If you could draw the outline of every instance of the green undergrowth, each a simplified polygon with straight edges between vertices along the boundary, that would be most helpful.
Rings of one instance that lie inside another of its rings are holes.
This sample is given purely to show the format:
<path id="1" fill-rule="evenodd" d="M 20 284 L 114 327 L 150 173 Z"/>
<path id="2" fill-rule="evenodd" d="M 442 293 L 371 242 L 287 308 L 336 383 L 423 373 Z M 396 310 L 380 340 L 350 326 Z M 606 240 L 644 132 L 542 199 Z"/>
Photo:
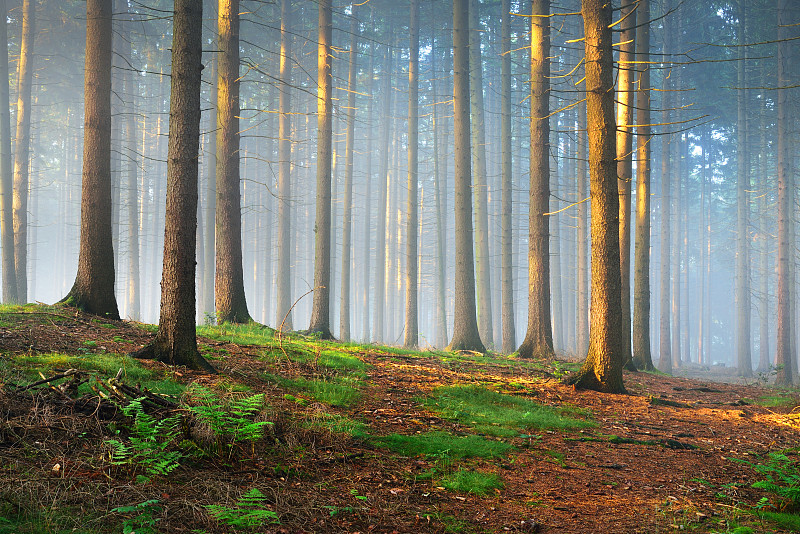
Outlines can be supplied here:
<path id="1" fill-rule="evenodd" d="M 469 493 L 479 495 L 485 495 L 503 487 L 503 481 L 498 475 L 491 473 L 486 473 L 479 471 L 464 469 L 459 469 L 456 471 L 445 475 L 436 482 L 449 491 L 464 493 Z"/>
<path id="2" fill-rule="evenodd" d="M 793 408 L 800 405 L 797 396 L 786 394 L 776 394 L 774 395 L 765 395 L 751 402 L 765 407 L 774 408 Z"/>
<path id="3" fill-rule="evenodd" d="M 270 374 L 263 374 L 262 379 L 275 383 L 285 388 L 302 392 L 316 401 L 338 407 L 346 408 L 354 405 L 361 399 L 361 392 L 356 388 L 359 384 L 358 379 L 345 377 L 336 377 L 328 379 L 307 379 L 303 377 L 289 379 Z M 292 400 L 299 400 L 299 404 L 303 404 L 302 399 L 295 399 L 291 396 L 286 396 Z"/>
<path id="4" fill-rule="evenodd" d="M 544 429 L 567 430 L 578 429 L 596 426 L 593 422 L 577 417 L 586 417 L 588 413 L 572 408 L 552 408 L 520 397 L 499 393 L 482 387 L 469 385 L 470 386 L 450 386 L 435 388 L 430 397 L 423 400 L 424 405 L 447 419 L 454 420 L 470 426 L 478 432 L 495 436 L 513 437 L 528 429 Z"/>
<path id="5" fill-rule="evenodd" d="M 60 370 L 75 369 L 91 372 L 95 372 L 100 379 L 115 377 L 122 368 L 122 381 L 128 384 L 137 385 L 159 394 L 178 396 L 184 391 L 185 386 L 164 375 L 163 371 L 145 368 L 139 361 L 124 355 L 101 353 L 89 353 L 77 355 L 68 355 L 56 353 L 21 355 L 13 358 L 13 363 L 23 374 L 25 383 L 31 383 L 40 379 L 40 373 L 46 377 L 54 375 Z M 79 393 L 90 393 L 91 381 L 79 387 Z"/>
<path id="6" fill-rule="evenodd" d="M 309 430 L 327 432 L 335 434 L 345 434 L 357 439 L 364 439 L 368 437 L 368 425 L 362 422 L 356 421 L 346 416 L 338 414 L 324 412 L 316 414 L 301 421 L 302 426 Z"/>
<path id="7" fill-rule="evenodd" d="M 274 338 L 274 329 L 254 322 L 244 324 L 226 323 L 218 325 L 198 325 L 196 329 L 197 335 L 219 341 L 241 345 L 266 345 L 271 343 Z"/>
<path id="8" fill-rule="evenodd" d="M 424 455 L 437 457 L 443 455 L 453 459 L 476 458 L 501 458 L 513 448 L 510 444 L 500 441 L 490 440 L 484 437 L 475 435 L 457 436 L 443 432 L 428 432 L 420 434 L 410 435 L 392 434 L 385 436 L 372 438 L 372 442 L 378 446 L 387 448 L 399 454 L 410 457 Z"/>

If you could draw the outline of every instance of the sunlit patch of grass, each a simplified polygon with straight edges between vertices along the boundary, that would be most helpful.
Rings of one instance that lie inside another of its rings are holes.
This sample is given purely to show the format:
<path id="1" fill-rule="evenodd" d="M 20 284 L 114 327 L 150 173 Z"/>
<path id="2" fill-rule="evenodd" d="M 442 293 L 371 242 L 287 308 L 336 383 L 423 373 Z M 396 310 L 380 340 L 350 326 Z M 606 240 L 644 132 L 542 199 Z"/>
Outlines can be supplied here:
<path id="1" fill-rule="evenodd" d="M 334 370 L 347 371 L 360 371 L 362 372 L 369 368 L 369 365 L 364 362 L 360 359 L 351 355 L 336 351 L 326 350 L 321 352 L 320 357 L 319 364 Z"/>
<path id="2" fill-rule="evenodd" d="M 470 493 L 478 495 L 486 495 L 496 489 L 501 489 L 503 486 L 503 480 L 496 474 L 464 469 L 460 469 L 452 473 L 445 475 L 436 482 L 451 492 Z"/>
<path id="3" fill-rule="evenodd" d="M 752 402 L 759 405 L 772 408 L 792 408 L 798 406 L 800 403 L 796 397 L 792 395 L 787 395 L 778 394 L 774 395 L 765 395 Z"/>
<path id="4" fill-rule="evenodd" d="M 497 436 L 515 436 L 525 429 L 553 429 L 564 430 L 577 429 L 595 426 L 592 422 L 573 417 L 588 415 L 575 409 L 547 407 L 530 400 L 510 395 L 503 394 L 477 386 L 449 386 L 434 389 L 430 398 L 424 399 L 424 404 L 445 418 L 458 421 L 471 426 L 479 432 Z"/>
<path id="5" fill-rule="evenodd" d="M 244 324 L 226 323 L 218 325 L 198 325 L 196 329 L 197 335 L 216 340 L 241 345 L 270 345 L 274 340 L 274 334 L 275 330 L 271 328 L 257 323 L 253 322 Z"/>
<path id="6" fill-rule="evenodd" d="M 361 398 L 361 393 L 354 387 L 345 383 L 341 380 L 322 380 L 308 379 L 301 377 L 294 379 L 278 379 L 280 385 L 291 388 L 298 389 L 306 393 L 317 401 L 337 407 L 349 407 L 355 404 Z"/>
<path id="7" fill-rule="evenodd" d="M 122 369 L 122 380 L 131 385 L 139 385 L 155 393 L 179 396 L 186 387 L 173 380 L 143 366 L 136 360 L 124 355 L 102 353 L 94 354 L 68 355 L 56 353 L 49 354 L 23 355 L 14 357 L 14 364 L 20 368 L 30 378 L 30 382 L 38 381 L 40 373 L 47 377 L 57 373 L 56 369 L 68 369 L 72 368 L 87 371 L 95 371 L 102 378 L 110 378 L 116 376 L 117 372 Z M 89 393 L 89 384 L 85 384 L 81 387 L 87 391 L 78 390 L 82 393 Z"/>
<path id="8" fill-rule="evenodd" d="M 480 436 L 471 435 L 465 436 L 456 436 L 443 432 L 429 432 L 420 434 L 411 435 L 391 434 L 386 436 L 376 437 L 372 440 L 376 445 L 387 448 L 404 456 L 417 456 L 421 455 L 440 456 L 445 455 L 452 459 L 471 458 L 486 458 L 501 457 L 511 450 L 512 446 L 505 442 L 490 440 Z"/>
<path id="9" fill-rule="evenodd" d="M 337 434 L 346 434 L 352 437 L 362 439 L 367 437 L 368 425 L 362 422 L 356 421 L 346 416 L 329 413 L 319 413 L 306 420 L 302 423 L 305 428 L 318 431 L 325 431 Z"/>

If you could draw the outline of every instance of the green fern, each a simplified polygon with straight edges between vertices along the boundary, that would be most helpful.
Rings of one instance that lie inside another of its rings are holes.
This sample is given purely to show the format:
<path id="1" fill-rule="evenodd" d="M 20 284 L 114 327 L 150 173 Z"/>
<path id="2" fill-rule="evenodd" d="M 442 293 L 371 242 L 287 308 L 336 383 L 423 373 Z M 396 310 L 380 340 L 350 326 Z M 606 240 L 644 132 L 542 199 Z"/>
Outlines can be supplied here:
<path id="1" fill-rule="evenodd" d="M 230 452 L 233 446 L 240 443 L 253 442 L 263 437 L 266 426 L 274 424 L 270 422 L 253 420 L 263 408 L 265 404 L 264 394 L 258 394 L 243 398 L 235 398 L 225 401 L 212 391 L 201 386 L 194 386 L 190 391 L 197 404 L 190 407 L 191 413 L 201 422 L 207 424 L 216 437 L 215 452 L 220 455 L 225 451 Z"/>
<path id="2" fill-rule="evenodd" d="M 243 495 L 237 502 L 235 508 L 230 508 L 220 505 L 206 505 L 205 507 L 216 520 L 236 529 L 243 528 L 247 529 L 260 526 L 266 523 L 279 523 L 278 515 L 274 512 L 265 508 L 267 499 L 265 495 L 255 487 Z"/>
<path id="3" fill-rule="evenodd" d="M 735 461 L 749 465 L 766 479 L 753 483 L 752 487 L 765 490 L 777 496 L 781 500 L 776 504 L 778 509 L 789 511 L 800 510 L 800 461 L 792 458 L 783 453 L 769 453 L 767 464 L 757 464 L 741 460 Z"/>
<path id="4" fill-rule="evenodd" d="M 133 419 L 133 425 L 127 443 L 117 439 L 112 439 L 105 441 L 111 448 L 109 458 L 112 465 L 126 465 L 132 468 L 134 472 L 139 468 L 143 469 L 147 476 L 139 476 L 139 481 L 149 481 L 149 477 L 158 476 L 167 476 L 179 466 L 184 457 L 182 451 L 168 450 L 177 437 L 180 418 L 176 416 L 168 417 L 160 420 L 145 412 L 142 404 L 143 398 L 139 398 L 132 401 L 122 409 L 124 415 Z"/>

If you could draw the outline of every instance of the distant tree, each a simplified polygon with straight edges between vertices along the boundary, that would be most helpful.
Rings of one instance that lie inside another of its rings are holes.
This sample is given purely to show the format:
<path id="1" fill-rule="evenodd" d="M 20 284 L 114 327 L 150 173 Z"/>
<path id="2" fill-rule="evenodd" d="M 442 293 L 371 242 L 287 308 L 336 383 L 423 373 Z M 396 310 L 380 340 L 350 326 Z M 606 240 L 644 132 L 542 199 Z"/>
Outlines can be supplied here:
<path id="1" fill-rule="evenodd" d="M 659 327 L 659 354 L 658 367 L 660 371 L 672 374 L 671 333 L 670 326 L 671 284 L 671 239 L 670 234 L 671 222 L 672 136 L 662 131 L 661 169 L 661 212 L 660 245 L 660 266 Z M 662 77 L 662 123 L 667 124 L 671 123 L 672 94 L 671 76 L 666 75 Z M 664 47 L 662 52 L 666 55 L 672 51 L 672 39 L 674 28 L 672 21 L 673 16 L 664 21 Z M 664 7 L 665 12 L 669 12 L 671 4 L 670 0 L 665 0 Z"/>
<path id="2" fill-rule="evenodd" d="M 513 180 L 512 171 L 511 104 L 511 11 L 510 0 L 502 0 L 501 5 L 501 140 L 502 147 L 501 178 L 501 241 L 501 272 L 502 310 L 501 314 L 502 326 L 502 349 L 504 353 L 510 353 L 514 351 L 516 343 L 516 333 L 514 311 L 513 257 L 512 250 L 513 235 L 512 228 L 512 184 Z"/>
<path id="3" fill-rule="evenodd" d="M 592 216 L 591 220 L 592 248 L 592 292 L 589 352 L 581 369 L 564 381 L 579 387 L 611 393 L 625 393 L 621 372 L 625 363 L 622 350 L 622 331 L 620 294 L 618 200 L 617 186 L 613 81 L 612 20 L 612 5 L 604 0 L 582 0 L 585 37 L 585 61 L 587 104 L 587 127 L 589 139 L 589 160 Z"/>
<path id="4" fill-rule="evenodd" d="M 28 196 L 29 187 L 30 139 L 32 103 L 31 98 L 35 38 L 36 32 L 36 0 L 22 0 L 22 28 L 18 72 L 17 106 L 14 169 L 13 210 L 14 251 L 17 294 L 17 301 L 27 302 Z M 109 37 L 108 46 L 112 43 Z"/>
<path id="5" fill-rule="evenodd" d="M 198 163 L 201 113 L 200 106 L 202 59 L 202 3 L 195 0 L 175 0 L 174 11 L 168 156 L 167 161 L 167 189 L 165 219 L 165 231 L 159 327 L 154 342 L 135 354 L 139 358 L 148 357 L 173 365 L 184 365 L 192 369 L 214 372 L 213 368 L 200 354 L 197 348 L 195 314 L 195 267 L 198 190 Z"/>
<path id="6" fill-rule="evenodd" d="M 203 222 L 205 226 L 203 251 L 205 255 L 204 262 L 205 267 L 202 274 L 201 312 L 205 315 L 215 316 L 215 284 L 216 230 L 216 194 L 217 188 L 216 179 L 217 101 L 217 54 L 213 53 L 210 62 L 210 80 L 209 131 L 205 156 L 206 186 L 206 193 Z M 212 50 L 216 50 L 216 39 L 211 44 Z"/>
<path id="7" fill-rule="evenodd" d="M 2 46 L 0 50 L 0 103 L 0 194 L 2 198 L 0 206 L 0 247 L 2 251 L 2 298 L 5 303 L 18 302 L 14 251 L 14 238 L 12 212 L 13 180 L 13 162 L 11 150 L 10 119 L 8 46 Z M 0 42 L 8 44 L 7 25 L 7 9 L 6 0 L 0 0 Z"/>
<path id="8" fill-rule="evenodd" d="M 314 292 L 312 306 L 312 313 L 308 332 L 318 334 L 325 340 L 333 337 L 330 328 L 331 234 L 332 132 L 332 94 L 331 61 L 332 9 L 331 0 L 319 0 L 317 104 L 318 127 L 317 140 L 317 177 L 315 235 L 314 274 Z"/>
<path id="9" fill-rule="evenodd" d="M 419 0 L 410 0 L 409 47 L 409 95 L 408 118 L 408 182 L 406 245 L 406 274 L 407 278 L 406 289 L 405 330 L 404 347 L 415 348 L 418 344 L 418 236 L 419 232 L 418 199 L 418 158 L 419 118 L 418 114 L 419 82 Z"/>
<path id="10" fill-rule="evenodd" d="M 350 300 L 352 249 L 353 178 L 355 143 L 356 91 L 358 32 L 358 22 L 355 13 L 351 13 L 351 24 L 350 29 L 351 37 L 348 67 L 348 89 L 345 157 L 345 177 L 343 207 L 341 277 L 340 316 L 340 338 L 344 341 L 349 341 L 351 337 L 351 319 Z"/>
<path id="11" fill-rule="evenodd" d="M 292 78 L 291 74 L 292 24 L 292 9 L 291 0 L 281 0 L 281 47 L 279 63 L 280 89 L 279 102 L 278 161 L 278 259 L 276 283 L 277 305 L 276 327 L 292 331 L 293 325 L 291 313 L 291 281 L 290 274 L 293 245 L 291 238 L 292 196 L 291 161 L 291 90 Z"/>
<path id="12" fill-rule="evenodd" d="M 240 106 L 239 41 L 240 19 L 239 0 L 219 0 L 218 21 L 218 46 L 220 51 L 218 55 L 217 100 L 217 146 L 216 169 L 217 185 L 216 208 L 216 250 L 215 303 L 218 322 L 246 323 L 251 321 L 247 306 L 244 287 L 241 226 L 240 159 L 240 141 L 239 126 Z"/>
<path id="13" fill-rule="evenodd" d="M 550 4 L 549 0 L 533 0 L 532 5 L 531 30 L 531 69 L 530 166 L 528 281 L 528 322 L 526 336 L 518 350 L 521 358 L 540 358 L 552 356 L 554 351 L 550 307 L 550 249 L 549 210 L 550 194 L 549 107 L 550 89 L 549 85 L 550 69 Z"/>
<path id="14" fill-rule="evenodd" d="M 633 361 L 637 368 L 648 370 L 653 369 L 650 339 L 650 251 L 651 141 L 650 113 L 651 101 L 650 67 L 649 63 L 650 15 L 649 0 L 638 0 L 638 19 L 636 39 L 636 63 L 641 66 L 638 70 L 637 97 L 636 105 L 637 113 L 636 139 L 637 143 L 637 195 L 634 261 L 634 307 L 632 319 L 632 345 Z"/>
<path id="15" fill-rule="evenodd" d="M 61 302 L 81 309 L 85 312 L 117 319 L 119 315 L 114 289 L 115 275 L 111 223 L 111 102 L 112 0 L 88 0 L 85 65 L 85 114 L 80 239 L 78 266 L 75 282 L 68 294 Z"/>
<path id="16" fill-rule="evenodd" d="M 141 319 L 140 278 L 140 252 L 138 188 L 138 152 L 134 149 L 137 145 L 135 99 L 139 94 L 139 86 L 136 74 L 132 69 L 127 69 L 123 76 L 123 88 L 122 92 L 128 100 L 125 121 L 125 137 L 126 147 L 124 163 L 127 197 L 126 201 L 128 234 L 127 238 L 128 254 L 127 305 L 127 318 L 137 321 Z M 130 39 L 122 39 L 126 57 L 130 60 L 132 49 Z M 128 20 L 123 23 L 123 31 L 130 32 L 132 23 Z"/>
<path id="17" fill-rule="evenodd" d="M 455 266 L 455 304 L 453 324 L 453 335 L 448 350 L 467 350 L 481 352 L 485 351 L 477 326 L 475 292 L 475 279 L 473 245 L 472 205 L 470 155 L 470 127 L 469 42 L 469 0 L 453 0 L 453 83 L 455 175 L 455 241 L 456 245 Z"/>

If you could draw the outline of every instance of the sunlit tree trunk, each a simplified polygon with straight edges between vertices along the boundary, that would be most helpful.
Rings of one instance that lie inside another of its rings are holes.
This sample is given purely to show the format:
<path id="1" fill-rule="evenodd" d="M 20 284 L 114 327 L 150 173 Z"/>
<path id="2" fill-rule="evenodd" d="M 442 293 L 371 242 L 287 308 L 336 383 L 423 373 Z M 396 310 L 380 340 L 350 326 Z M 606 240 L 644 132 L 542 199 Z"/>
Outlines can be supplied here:
<path id="1" fill-rule="evenodd" d="M 470 76 L 469 53 L 469 18 L 470 0 L 453 0 L 453 68 L 455 179 L 455 241 L 456 247 L 455 262 L 455 303 L 453 325 L 453 335 L 448 350 L 467 350 L 481 352 L 486 351 L 477 327 L 475 292 L 475 286 L 472 225 L 472 185 L 470 163 Z"/>
<path id="2" fill-rule="evenodd" d="M 24 0 L 22 6 L 22 28 L 18 68 L 17 117 L 15 144 L 13 201 L 12 213 L 13 217 L 14 249 L 17 295 L 17 300 L 27 303 L 27 253 L 28 241 L 27 237 L 28 225 L 27 219 L 28 209 L 31 112 L 31 97 L 35 34 L 36 0 Z M 108 46 L 111 42 L 109 37 Z"/>
<path id="3" fill-rule="evenodd" d="M 493 324 L 491 294 L 491 271 L 489 247 L 488 212 L 488 186 L 486 160 L 485 118 L 484 105 L 480 23 L 479 18 L 480 0 L 470 0 L 469 11 L 470 34 L 469 38 L 470 94 L 472 129 L 472 150 L 474 185 L 475 233 L 475 261 L 479 330 L 483 344 L 489 346 L 493 344 Z"/>
<path id="4" fill-rule="evenodd" d="M 220 51 L 218 55 L 217 102 L 217 153 L 216 164 L 217 174 L 215 303 L 217 318 L 220 322 L 245 323 L 251 321 L 246 302 L 243 277 L 241 202 L 240 185 L 240 145 L 239 122 L 240 109 L 239 90 L 239 31 L 240 25 L 239 0 L 219 0 L 218 23 L 218 46 Z"/>
<path id="5" fill-rule="evenodd" d="M 737 168 L 737 226 L 735 276 L 736 274 L 736 346 L 738 375 L 745 377 L 752 377 L 751 340 L 750 258 L 749 241 L 749 215 L 750 207 L 748 195 L 750 188 L 750 167 L 748 141 L 748 110 L 746 89 L 747 84 L 746 65 L 746 41 L 747 37 L 746 8 L 744 0 L 739 0 L 739 25 L 737 29 L 738 53 L 737 124 L 736 128 L 737 138 L 736 150 Z"/>
<path id="6" fill-rule="evenodd" d="M 549 61 L 550 37 L 549 0 L 534 0 L 532 4 L 531 31 L 531 53 L 530 60 L 531 78 L 530 157 L 529 226 L 528 275 L 528 320 L 526 336 L 518 350 L 521 358 L 550 357 L 553 353 L 553 342 L 550 310 L 549 223 L 550 180 L 549 171 Z"/>
<path id="7" fill-rule="evenodd" d="M 589 195 L 586 168 L 587 159 L 586 118 L 586 109 L 585 105 L 579 105 L 577 116 L 576 148 L 578 200 L 577 244 L 577 352 L 581 355 L 588 351 L 589 343 L 589 265 L 588 243 L 589 205 L 584 201 Z"/>
<path id="8" fill-rule="evenodd" d="M 10 120 L 8 47 L 3 45 L 0 49 L 0 95 L 0 195 L 2 204 L 0 204 L 0 247 L 2 251 L 1 265 L 2 269 L 2 300 L 6 303 L 18 301 L 14 253 L 13 212 L 13 162 L 11 150 Z M 7 9 L 6 0 L 0 0 L 0 43 L 8 43 L 7 26 Z"/>
<path id="9" fill-rule="evenodd" d="M 85 64 L 85 105 L 84 150 L 81 207 L 81 226 L 78 268 L 75 281 L 69 293 L 61 302 L 93 314 L 118 319 L 119 315 L 114 290 L 114 255 L 111 230 L 111 104 L 112 0 L 88 0 L 87 5 L 87 34 Z"/>
<path id="10" fill-rule="evenodd" d="M 413 348 L 418 345 L 418 243 L 419 226 L 418 203 L 418 155 L 419 119 L 418 115 L 419 75 L 419 0 L 411 0 L 410 11 L 409 36 L 409 75 L 408 140 L 407 225 L 406 230 L 406 291 L 405 330 L 404 347 Z"/>
<path id="11" fill-rule="evenodd" d="M 635 50 L 637 14 L 636 0 L 623 0 L 620 16 L 622 21 L 621 25 L 617 100 L 618 104 L 616 116 L 618 127 L 616 135 L 617 169 L 618 174 L 620 255 L 622 323 L 623 327 L 623 351 L 626 362 L 632 359 L 631 344 L 631 311 L 630 300 L 631 282 L 630 277 L 631 267 L 630 263 L 631 237 L 631 193 L 633 178 L 632 170 L 633 146 L 632 124 L 635 98 L 634 75 L 636 71 Z"/>
<path id="12" fill-rule="evenodd" d="M 137 141 L 135 97 L 139 95 L 139 85 L 132 70 L 127 70 L 123 77 L 123 93 L 128 100 L 128 108 L 126 112 L 125 133 L 126 145 L 124 162 L 127 200 L 126 198 L 128 235 L 127 234 L 128 248 L 127 313 L 128 318 L 137 321 L 141 319 L 140 284 L 140 262 L 139 207 L 138 167 L 139 155 L 135 149 Z M 131 48 L 130 41 L 125 38 L 126 54 L 127 59 L 131 57 Z M 126 32 L 131 26 L 131 22 L 126 22 L 124 26 Z"/>
<path id="13" fill-rule="evenodd" d="M 138 353 L 137 357 L 152 357 L 169 364 L 184 365 L 190 368 L 213 372 L 214 370 L 199 353 L 197 348 L 195 326 L 195 247 L 198 195 L 198 161 L 200 130 L 200 106 L 202 59 L 202 3 L 195 0 L 175 0 L 173 31 L 169 141 L 167 161 L 167 197 L 159 327 L 153 343 Z"/>
<path id="14" fill-rule="evenodd" d="M 580 370 L 565 381 L 578 387 L 613 393 L 624 393 L 622 371 L 625 361 L 623 357 L 620 290 L 619 235 L 619 201 L 617 185 L 614 111 L 612 36 L 611 32 L 612 6 L 604 0 L 582 0 L 585 35 L 585 59 L 587 102 L 587 127 L 589 139 L 589 159 L 592 219 L 592 281 L 591 326 L 588 356 Z"/>
<path id="15" fill-rule="evenodd" d="M 291 74 L 292 34 L 292 9 L 291 0 L 281 0 L 281 28 L 279 70 L 280 81 L 278 141 L 278 259 L 276 284 L 277 304 L 275 327 L 286 330 L 293 330 L 293 322 L 290 310 L 292 304 L 290 271 L 293 246 L 291 239 L 292 196 L 291 163 L 291 90 L 292 78 Z"/>
<path id="16" fill-rule="evenodd" d="M 639 0 L 636 42 L 636 61 L 642 65 L 638 70 L 637 99 L 636 103 L 637 115 L 636 139 L 637 143 L 637 177 L 635 245 L 634 256 L 634 306 L 632 318 L 632 350 L 634 364 L 640 369 L 653 369 L 650 341 L 650 227 L 651 161 L 650 94 L 651 90 L 649 58 L 650 20 L 649 0 Z"/>
<path id="17" fill-rule="evenodd" d="M 777 149 L 778 199 L 778 230 L 776 307 L 777 323 L 777 331 L 775 364 L 777 368 L 776 385 L 787 386 L 792 385 L 795 375 L 795 365 L 792 344 L 791 290 L 792 276 L 790 263 L 794 258 L 791 238 L 793 231 L 794 180 L 791 154 L 789 148 L 790 92 L 788 88 L 793 78 L 792 69 L 796 66 L 791 48 L 796 46 L 784 40 L 791 35 L 788 26 L 797 22 L 790 17 L 790 2 L 786 0 L 778 0 L 778 54 L 777 127 L 778 145 Z"/>
<path id="18" fill-rule="evenodd" d="M 332 223 L 331 218 L 332 104 L 331 53 L 332 13 L 331 0 L 319 0 L 317 108 L 318 125 L 317 144 L 317 178 L 314 268 L 314 290 L 311 319 L 308 332 L 318 334 L 323 338 L 333 338 L 330 329 L 331 231 Z"/>
<path id="19" fill-rule="evenodd" d="M 513 206 L 512 197 L 513 163 L 512 159 L 511 114 L 511 45 L 510 0 L 501 0 L 501 54 L 501 134 L 502 152 L 501 175 L 502 190 L 501 225 L 501 251 L 502 331 L 502 349 L 504 353 L 512 353 L 516 345 L 516 335 L 514 311 L 513 259 L 512 246 L 512 216 Z"/>

